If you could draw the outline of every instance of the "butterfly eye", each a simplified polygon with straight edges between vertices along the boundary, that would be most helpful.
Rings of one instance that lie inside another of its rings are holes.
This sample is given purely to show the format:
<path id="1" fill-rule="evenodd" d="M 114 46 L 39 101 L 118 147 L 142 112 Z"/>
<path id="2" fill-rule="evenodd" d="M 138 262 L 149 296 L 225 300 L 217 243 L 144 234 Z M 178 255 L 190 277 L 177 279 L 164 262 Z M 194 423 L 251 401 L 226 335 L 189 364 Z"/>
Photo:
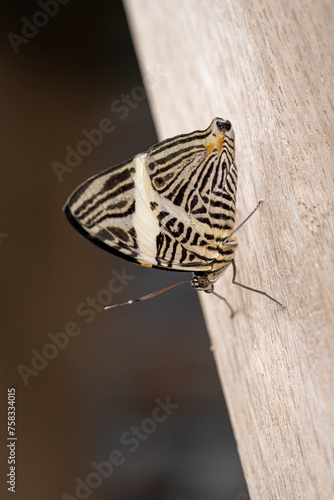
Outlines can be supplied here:
<path id="1" fill-rule="evenodd" d="M 154 186 L 158 189 L 160 189 L 164 187 L 166 183 L 164 178 L 160 177 L 158 177 L 153 180 Z"/>

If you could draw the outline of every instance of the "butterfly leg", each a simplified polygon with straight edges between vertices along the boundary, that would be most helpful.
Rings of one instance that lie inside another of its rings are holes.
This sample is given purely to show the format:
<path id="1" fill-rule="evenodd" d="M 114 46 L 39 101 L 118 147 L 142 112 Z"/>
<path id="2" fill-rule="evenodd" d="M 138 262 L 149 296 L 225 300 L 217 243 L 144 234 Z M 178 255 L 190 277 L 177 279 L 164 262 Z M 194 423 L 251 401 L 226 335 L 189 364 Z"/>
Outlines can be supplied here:
<path id="1" fill-rule="evenodd" d="M 232 283 L 245 289 L 258 293 L 267 297 L 279 305 L 283 308 L 285 308 L 286 307 L 277 300 L 265 292 L 245 285 L 240 283 L 236 281 L 237 270 L 236 265 L 234 259 L 232 262 L 233 272 Z"/>
<path id="2" fill-rule="evenodd" d="M 258 209 L 261 205 L 263 202 L 263 200 L 261 199 L 253 210 L 246 218 L 243 222 L 238 225 L 227 237 L 224 241 L 224 244 L 228 244 L 229 242 L 228 240 L 243 226 Z M 232 242 L 231 242 L 231 244 L 236 244 Z"/>
<path id="3" fill-rule="evenodd" d="M 224 301 L 228 307 L 231 313 L 230 318 L 232 319 L 234 316 L 236 312 L 232 307 L 226 298 L 222 296 L 216 292 L 213 292 L 213 294 Z"/>

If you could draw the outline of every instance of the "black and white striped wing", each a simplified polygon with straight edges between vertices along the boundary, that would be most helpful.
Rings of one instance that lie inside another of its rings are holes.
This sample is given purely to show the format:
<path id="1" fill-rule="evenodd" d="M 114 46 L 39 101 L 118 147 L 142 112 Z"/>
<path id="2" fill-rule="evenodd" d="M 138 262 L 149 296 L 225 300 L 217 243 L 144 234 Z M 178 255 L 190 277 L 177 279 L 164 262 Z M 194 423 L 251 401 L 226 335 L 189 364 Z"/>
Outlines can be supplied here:
<path id="1" fill-rule="evenodd" d="M 100 173 L 89 179 L 79 186 L 66 203 L 64 210 L 67 217 L 76 230 L 97 245 L 110 252 L 120 253 L 122 257 L 137 261 L 138 251 L 137 234 L 133 224 L 136 206 L 135 195 L 135 164 L 138 157 L 134 159 Z"/>
<path id="2" fill-rule="evenodd" d="M 237 172 L 234 162 L 234 134 L 229 122 L 216 118 L 206 130 L 179 136 L 159 143 L 148 151 L 119 166 L 107 170 L 86 181 L 72 194 L 65 207 L 65 213 L 76 229 L 93 242 L 107 250 L 121 255 L 142 265 L 179 270 L 200 271 L 213 270 L 213 263 L 219 268 L 229 261 L 228 254 L 231 250 L 223 245 L 223 239 L 232 231 L 235 221 L 235 204 Z"/>

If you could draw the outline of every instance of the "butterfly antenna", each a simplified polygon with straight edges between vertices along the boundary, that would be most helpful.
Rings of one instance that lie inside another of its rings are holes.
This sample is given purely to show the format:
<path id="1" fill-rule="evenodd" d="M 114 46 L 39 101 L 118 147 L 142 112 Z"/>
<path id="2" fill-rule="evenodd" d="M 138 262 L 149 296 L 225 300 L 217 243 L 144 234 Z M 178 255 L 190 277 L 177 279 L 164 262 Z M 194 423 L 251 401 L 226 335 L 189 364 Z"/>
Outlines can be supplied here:
<path id="1" fill-rule="evenodd" d="M 193 279 L 189 279 L 169 286 L 141 297 L 136 299 L 130 300 L 126 302 L 108 306 L 107 305 L 104 309 L 106 310 L 117 307 L 128 305 L 130 305 L 136 302 L 138 302 L 152 298 L 158 295 L 178 286 L 186 283 L 190 283 Z"/>

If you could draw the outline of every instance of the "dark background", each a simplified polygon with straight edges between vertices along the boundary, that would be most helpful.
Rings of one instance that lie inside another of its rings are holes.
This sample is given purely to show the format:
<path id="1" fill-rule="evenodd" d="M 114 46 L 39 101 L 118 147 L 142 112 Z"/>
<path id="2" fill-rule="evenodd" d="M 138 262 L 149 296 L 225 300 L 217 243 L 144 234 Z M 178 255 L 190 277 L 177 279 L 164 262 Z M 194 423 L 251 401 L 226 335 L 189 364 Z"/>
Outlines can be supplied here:
<path id="1" fill-rule="evenodd" d="M 142 81 L 121 1 L 71 1 L 51 17 L 35 16 L 43 10 L 37 2 L 15 1 L 2 3 L 1 24 L 1 143 L 0 228 L 2 376 L 1 405 L 1 498 L 10 498 L 6 485 L 7 461 L 7 387 L 15 387 L 17 416 L 16 477 L 16 499 L 52 499 L 79 498 L 75 492 L 77 477 L 87 484 L 87 477 L 95 470 L 92 463 L 106 461 L 113 450 L 120 451 L 124 460 L 107 478 L 90 477 L 98 485 L 80 497 L 95 499 L 223 500 L 230 499 L 245 500 L 248 496 L 197 295 L 186 284 L 147 302 L 104 312 L 100 303 L 108 299 L 105 292 L 113 269 L 134 278 L 111 298 L 113 303 L 134 298 L 187 278 L 188 275 L 145 269 L 109 255 L 79 236 L 69 225 L 61 211 L 66 199 L 79 184 L 90 176 L 145 150 L 157 141 L 147 99 L 132 98 L 122 114 L 115 110 L 125 95 L 140 96 Z M 103 118 L 109 118 L 115 127 L 72 171 L 63 173 L 60 183 L 52 166 L 55 161 L 64 164 L 68 146 L 75 149 L 84 138 L 82 130 L 96 129 Z M 158 423 L 133 452 L 121 440 L 122 434 L 141 424 L 148 430 L 157 399 L 179 405 L 165 421 Z M 8 32 L 22 36 L 24 18 L 45 24 L 23 42 L 8 38 Z M 44 347 L 52 342 L 49 338 L 73 327 L 76 323 L 76 335 L 61 349 Z M 78 311 L 79 303 L 86 311 L 88 298 L 96 299 L 98 311 L 82 316 Z M 51 358 L 32 371 L 32 357 L 44 352 Z M 160 75 L 153 75 L 153 80 L 158 85 Z"/>

